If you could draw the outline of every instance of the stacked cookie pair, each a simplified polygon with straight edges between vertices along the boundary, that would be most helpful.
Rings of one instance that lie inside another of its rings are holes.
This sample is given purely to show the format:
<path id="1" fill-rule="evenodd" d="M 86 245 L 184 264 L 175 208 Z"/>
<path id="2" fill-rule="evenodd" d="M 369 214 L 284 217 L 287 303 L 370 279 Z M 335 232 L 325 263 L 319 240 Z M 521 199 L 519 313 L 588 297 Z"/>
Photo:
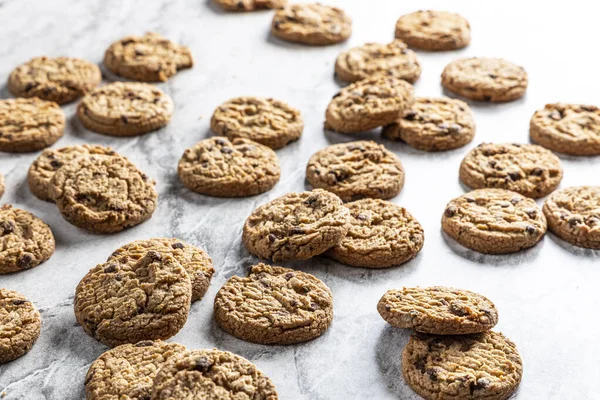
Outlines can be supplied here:
<path id="1" fill-rule="evenodd" d="M 489 330 L 498 323 L 498 313 L 494 304 L 487 298 L 471 291 L 436 286 L 421 288 L 404 288 L 400 290 L 390 290 L 380 299 L 377 308 L 382 318 L 394 327 L 412 329 L 418 333 L 412 335 L 402 354 L 402 373 L 409 386 L 423 398 L 432 400 L 464 398 L 508 399 L 517 388 L 523 373 L 522 361 L 514 343 L 500 333 Z"/>

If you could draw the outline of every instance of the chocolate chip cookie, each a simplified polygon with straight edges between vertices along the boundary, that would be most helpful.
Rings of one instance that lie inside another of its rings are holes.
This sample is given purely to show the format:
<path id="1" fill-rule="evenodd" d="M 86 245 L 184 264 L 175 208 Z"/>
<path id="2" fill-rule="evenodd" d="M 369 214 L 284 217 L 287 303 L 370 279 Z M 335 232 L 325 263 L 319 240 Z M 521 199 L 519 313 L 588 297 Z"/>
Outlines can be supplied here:
<path id="1" fill-rule="evenodd" d="M 559 158 L 551 152 L 537 145 L 523 144 L 504 144 L 482 143 L 467 154 L 460 165 L 460 178 L 463 183 L 474 189 L 487 188 L 499 188 L 511 190 L 527 197 L 536 198 L 544 197 L 556 189 L 562 180 L 563 172 Z"/>
<path id="2" fill-rule="evenodd" d="M 123 262 L 114 259 L 91 269 L 77 286 L 74 302 L 75 315 L 77 320 L 87 334 L 111 347 L 127 343 L 136 343 L 143 340 L 167 339 L 176 334 L 184 325 L 187 319 L 191 303 L 192 289 L 190 278 L 180 263 L 171 256 L 151 250 L 135 263 Z"/>
<path id="3" fill-rule="evenodd" d="M 397 121 L 385 127 L 382 132 L 383 136 L 392 140 L 402 140 L 414 148 L 425 151 L 444 151 L 459 148 L 471 142 L 475 134 L 475 124 L 473 115 L 468 105 L 463 101 L 444 97 L 440 98 L 417 98 L 413 106 L 406 110 Z"/>
<path id="4" fill-rule="evenodd" d="M 116 82 L 97 88 L 83 98 L 77 109 L 77 115 L 85 127 L 93 131 L 113 136 L 132 136 L 147 133 L 161 128 L 168 123 L 172 115 L 174 106 L 171 98 L 162 91 L 154 86 L 146 83 Z"/>
<path id="5" fill-rule="evenodd" d="M 405 42 L 410 46 L 418 49 L 430 51 L 443 51 L 460 49 L 465 47 L 470 43 L 471 37 L 471 32 L 469 23 L 465 18 L 457 14 L 443 11 L 423 10 L 404 15 L 399 18 L 396 24 L 395 36 Z"/>
<path id="6" fill-rule="evenodd" d="M 41 220 L 29 212 L 9 205 L 4 205 L 0 207 L 0 275 L 19 271 L 32 268 L 40 264 L 49 259 L 54 252 L 55 248 L 55 239 L 49 226 Z"/>
<path id="7" fill-rule="evenodd" d="M 391 76 L 377 76 L 358 81 L 344 88 L 331 99 L 326 111 L 325 128 L 343 133 L 356 133 L 369 130 L 395 122 L 401 114 L 414 103 L 413 86 L 401 79 Z"/>
<path id="8" fill-rule="evenodd" d="M 296 109 L 281 101 L 269 98 L 253 97 L 238 97 L 229 100 L 218 107 L 211 118 L 211 128 L 216 134 L 226 136 L 231 140 L 239 138 L 249 139 L 274 149 L 282 148 L 289 143 L 299 139 L 303 131 L 304 125 L 300 112 Z"/>
<path id="9" fill-rule="evenodd" d="M 0 288 L 0 364 L 6 363 L 16 359 L 22 356 L 28 352 L 39 337 L 41 328 L 41 319 L 40 314 L 33 304 L 22 295 L 14 291 L 2 288 Z"/>
<path id="10" fill-rule="evenodd" d="M 343 52 L 338 56 L 335 67 L 336 76 L 344 81 L 353 82 L 380 74 L 396 77 L 412 83 L 418 79 L 421 73 L 421 66 L 414 51 L 408 49 L 406 44 L 400 40 L 395 40 L 388 44 L 368 43 Z"/>
<path id="11" fill-rule="evenodd" d="M 65 115 L 56 103 L 35 98 L 27 99 L 13 99 L 0 100 L 0 151 L 17 153 L 38 151 L 53 144 L 64 135 Z"/>
<path id="12" fill-rule="evenodd" d="M 553 193 L 546 201 L 543 207 L 543 211 L 548 221 L 548 226 L 551 231 L 562 239 L 576 246 L 584 247 L 594 249 L 600 249 L 600 186 L 581 186 L 566 188 Z"/>
<path id="13" fill-rule="evenodd" d="M 532 140 L 548 149 L 566 154 L 577 155 L 600 155 L 600 110 L 595 106 L 588 105 L 566 104 L 556 103 L 558 104 L 547 104 L 544 109 L 535 112 L 530 123 L 530 135 Z"/>
<path id="14" fill-rule="evenodd" d="M 162 82 L 166 81 L 180 70 L 193 67 L 193 58 L 189 48 L 176 44 L 156 33 L 149 32 L 142 36 L 127 36 L 114 43 L 106 50 L 103 63 L 111 72 L 128 79 L 145 82 Z"/>
<path id="15" fill-rule="evenodd" d="M 60 212 L 67 221 L 80 228 L 97 233 L 114 233 L 136 225 L 150 218 L 156 207 L 158 194 L 155 189 L 155 182 L 124 157 L 103 155 L 92 155 L 82 158 L 78 158 L 58 169 L 52 178 L 50 184 L 50 196 L 56 203 Z"/>
<path id="16" fill-rule="evenodd" d="M 153 380 L 161 367 L 170 359 L 186 351 L 185 346 L 174 343 L 168 343 L 160 340 L 154 341 L 146 340 L 131 344 L 124 344 L 103 353 L 91 364 L 86 376 L 85 384 L 86 400 L 128 399 L 150 399 L 152 391 Z"/>
<path id="17" fill-rule="evenodd" d="M 338 243 L 346 234 L 350 226 L 349 221 L 349 211 L 337 196 L 321 189 L 297 193 L 289 193 L 257 208 L 246 220 L 243 231 L 243 243 L 251 253 L 259 257 L 272 260 L 276 262 L 291 260 L 304 260 L 324 252 Z"/>
<path id="18" fill-rule="evenodd" d="M 206 252 L 181 240 L 173 238 L 154 238 L 152 239 L 135 241 L 122 246 L 113 252 L 107 261 L 109 262 L 115 260 L 122 264 L 131 263 L 135 263 L 146 255 L 147 252 L 154 251 L 164 255 L 170 255 L 183 266 L 191 280 L 192 288 L 192 301 L 197 301 L 202 299 L 207 291 L 214 272 L 212 260 Z"/>
<path id="19" fill-rule="evenodd" d="M 547 229 L 546 219 L 534 200 L 525 197 L 515 192 L 503 189 L 478 189 L 465 194 L 449 202 L 442 217 L 442 230 L 463 246 L 484 254 L 502 254 L 516 252 L 534 246 L 544 235 Z"/>
<path id="20" fill-rule="evenodd" d="M 319 151 L 310 158 L 306 170 L 306 178 L 313 187 L 325 189 L 334 193 L 344 201 L 351 201 L 367 197 L 372 198 L 388 199 L 397 195 L 404 185 L 405 175 L 403 167 L 399 159 L 383 146 L 372 141 L 357 141 L 355 142 L 335 144 Z"/>
<path id="21" fill-rule="evenodd" d="M 481 333 L 489 330 L 498 323 L 498 313 L 494 304 L 484 296 L 470 291 L 439 286 L 429 287 L 404 288 L 400 290 L 388 290 L 382 297 L 377 306 L 377 310 L 383 319 L 395 327 L 412 329 L 418 332 L 442 335 L 452 335 Z"/>
<path id="22" fill-rule="evenodd" d="M 327 251 L 328 256 L 347 265 L 370 268 L 381 268 L 399 265 L 413 259 L 423 246 L 424 238 L 423 228 L 415 218 L 404 208 L 380 199 L 364 199 L 344 205 L 350 210 L 350 220 L 351 226 L 346 236 L 336 245 Z"/>
<path id="23" fill-rule="evenodd" d="M 350 37 L 352 28 L 352 19 L 341 9 L 316 3 L 314 4 L 294 4 L 286 6 L 276 11 L 272 21 L 271 30 L 273 35 L 283 40 L 311 45 L 328 45 L 338 43 L 344 41 Z"/>
<path id="24" fill-rule="evenodd" d="M 528 78 L 524 68 L 499 58 L 466 58 L 453 61 L 447 65 L 442 74 L 442 85 L 448 90 L 466 98 L 474 100 L 493 102 L 506 102 L 521 98 L 525 93 L 528 83 Z"/>
<path id="25" fill-rule="evenodd" d="M 292 344 L 304 342 L 319 337 L 328 329 L 333 317 L 333 301 L 331 291 L 321 280 L 310 274 L 285 268 L 266 265 L 261 263 L 252 267 L 247 278 L 235 276 L 229 279 L 216 295 L 214 306 L 215 319 L 222 329 L 234 336 L 250 342 L 262 344 Z"/>
<path id="26" fill-rule="evenodd" d="M 500 333 L 489 331 L 472 335 L 444 336 L 413 334 L 402 354 L 402 372 L 407 383 L 417 394 L 429 400 L 479 399 L 502 400 L 508 399 L 517 388 L 521 380 L 523 370 L 521 358 L 513 342 Z"/>
<path id="27" fill-rule="evenodd" d="M 242 197 L 255 195 L 269 190 L 279 181 L 280 175 L 279 161 L 275 152 L 268 147 L 247 139 L 237 138 L 232 141 L 222 137 L 213 137 L 199 142 L 191 148 L 186 149 L 178 164 L 178 175 L 186 187 L 196 192 L 210 196 L 223 197 Z"/>
<path id="28" fill-rule="evenodd" d="M 228 11 L 251 11 L 267 9 L 274 9 L 283 7 L 287 4 L 287 0 L 214 0 L 217 5 L 224 9 Z"/>
<path id="29" fill-rule="evenodd" d="M 160 370 L 154 380 L 152 396 L 152 400 L 193 399 L 228 399 L 277 400 L 278 398 L 274 385 L 254 364 L 242 357 L 229 352 L 222 351 L 215 349 L 210 349 L 190 351 L 169 359 Z"/>

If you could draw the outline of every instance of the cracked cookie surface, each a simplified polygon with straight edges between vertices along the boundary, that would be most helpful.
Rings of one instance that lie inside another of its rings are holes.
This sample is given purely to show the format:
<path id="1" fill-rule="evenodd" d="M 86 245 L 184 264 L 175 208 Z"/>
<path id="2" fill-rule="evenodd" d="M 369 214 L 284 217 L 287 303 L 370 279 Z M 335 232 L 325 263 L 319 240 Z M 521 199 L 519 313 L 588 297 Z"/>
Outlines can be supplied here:
<path id="1" fill-rule="evenodd" d="M 111 72 L 128 79 L 145 82 L 165 82 L 180 70 L 192 67 L 194 62 L 189 48 L 176 44 L 156 33 L 149 32 L 142 36 L 127 36 L 114 43 L 106 50 L 103 63 Z"/>
<path id="2" fill-rule="evenodd" d="M 259 207 L 249 216 L 244 225 L 242 241 L 247 249 L 253 254 L 259 257 L 275 261 L 298 260 L 304 260 L 324 252 L 339 242 L 346 234 L 349 228 L 349 211 L 337 196 L 322 189 L 297 193 L 289 193 Z"/>
<path id="3" fill-rule="evenodd" d="M 502 254 L 516 252 L 533 246 L 541 240 L 547 229 L 547 223 L 543 213 L 534 201 L 515 192 L 502 189 L 478 189 L 467 193 L 449 202 L 442 217 L 442 228 L 445 233 L 462 245 L 472 250 L 486 254 Z"/>
<path id="4" fill-rule="evenodd" d="M 220 197 L 242 197 L 255 195 L 269 190 L 279 181 L 280 175 L 279 161 L 275 152 L 270 148 L 248 139 L 237 138 L 232 141 L 222 137 L 213 137 L 199 142 L 190 148 L 186 149 L 178 165 L 178 174 L 181 180 L 188 189 L 206 195 Z"/>
<path id="5" fill-rule="evenodd" d="M 382 268 L 396 266 L 413 259 L 422 248 L 424 241 L 424 235 L 423 228 L 415 218 L 404 208 L 380 199 L 365 199 L 345 204 L 350 211 L 350 229 L 344 238 L 336 245 L 327 251 L 326 255 L 345 264 L 358 267 L 375 268 Z"/>
<path id="6" fill-rule="evenodd" d="M 214 2 L 222 8 L 228 11 L 251 11 L 267 9 L 274 9 L 283 7 L 287 4 L 287 0 L 214 0 Z"/>
<path id="7" fill-rule="evenodd" d="M 111 347 L 127 343 L 135 343 L 142 340 L 168 339 L 176 334 L 186 322 L 191 304 L 192 288 L 190 279 L 184 268 L 172 256 L 154 251 L 148 251 L 145 256 L 134 263 L 123 263 L 118 260 L 112 260 L 91 269 L 77 286 L 74 302 L 75 315 L 77 320 L 87 334 Z"/>
<path id="8" fill-rule="evenodd" d="M 9 205 L 0 206 L 0 275 L 19 271 L 35 267 L 40 264 L 49 259 L 54 252 L 55 248 L 55 240 L 49 226 L 41 220 L 29 212 Z"/>
<path id="9" fill-rule="evenodd" d="M 402 354 L 402 372 L 406 381 L 415 392 L 426 399 L 434 400 L 478 399 L 495 400 L 504 400 L 509 398 L 519 385 L 523 371 L 522 361 L 514 343 L 500 333 L 490 331 L 471 335 L 444 336 L 413 334 Z"/>
<path id="10" fill-rule="evenodd" d="M 572 104 L 547 104 L 544 109 L 535 112 L 530 123 L 530 136 L 533 141 L 551 150 L 572 155 L 600 155 L 600 110 L 596 106 Z"/>
<path id="11" fill-rule="evenodd" d="M 40 314 L 33 304 L 29 301 L 21 294 L 4 288 L 0 288 L 0 364 L 6 363 L 16 359 L 22 356 L 28 352 L 39 337 L 41 328 L 41 318 Z"/>
<path id="12" fill-rule="evenodd" d="M 551 231 L 562 239 L 576 246 L 584 247 L 594 249 L 600 249 L 600 186 L 581 186 L 566 188 L 555 192 L 547 199 L 543 206 L 543 211 L 548 221 L 548 226 Z"/>
<path id="13" fill-rule="evenodd" d="M 64 135 L 66 117 L 60 108 L 56 103 L 35 98 L 27 99 L 13 99 L 0 100 L 0 151 L 9 152 L 31 152 L 40 150 L 53 144 Z"/>
<path id="14" fill-rule="evenodd" d="M 234 336 L 250 342 L 264 344 L 293 344 L 308 341 L 320 336 L 328 329 L 333 317 L 333 301 L 331 291 L 321 280 L 310 274 L 286 268 L 270 266 L 262 263 L 252 267 L 247 277 L 234 276 L 227 281 L 216 295 L 214 306 L 215 319 L 222 329 Z"/>
<path id="15" fill-rule="evenodd" d="M 500 58 L 464 58 L 452 62 L 446 66 L 442 74 L 442 85 L 448 90 L 466 98 L 474 100 L 494 102 L 504 102 L 516 100 L 524 95 L 528 84 L 527 74 L 523 68 Z"/>
<path id="16" fill-rule="evenodd" d="M 457 335 L 479 333 L 487 331 L 498 323 L 498 313 L 494 304 L 484 296 L 470 291 L 438 286 L 433 287 L 419 287 L 388 290 L 382 297 L 377 306 L 377 310 L 383 319 L 395 327 L 412 329 L 418 332 L 441 335 Z"/>
<path id="17" fill-rule="evenodd" d="M 473 189 L 488 188 L 500 188 L 510 190 L 521 194 L 527 197 L 536 198 L 544 197 L 556 189 L 562 180 L 563 172 L 559 158 L 551 152 L 540 146 L 527 144 L 503 144 L 483 143 L 472 150 L 466 155 L 461 164 L 459 174 L 461 181 Z"/>
<path id="18" fill-rule="evenodd" d="M 395 36 L 405 42 L 412 47 L 424 50 L 433 51 L 441 51 L 461 49 L 467 46 L 470 42 L 471 37 L 470 26 L 467 20 L 463 17 L 457 14 L 443 11 L 423 10 L 401 16 L 398 20 L 396 24 Z"/>

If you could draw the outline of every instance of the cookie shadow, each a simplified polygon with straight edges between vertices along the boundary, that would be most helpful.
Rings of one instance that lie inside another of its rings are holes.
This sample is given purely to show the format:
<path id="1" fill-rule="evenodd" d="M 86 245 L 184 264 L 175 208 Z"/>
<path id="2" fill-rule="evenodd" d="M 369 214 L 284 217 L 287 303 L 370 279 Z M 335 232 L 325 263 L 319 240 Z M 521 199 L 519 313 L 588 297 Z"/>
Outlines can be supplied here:
<path id="1" fill-rule="evenodd" d="M 12 98 L 12 94 L 10 92 L 8 88 L 8 85 L 5 83 L 0 89 L 0 99 L 7 99 Z"/>
<path id="2" fill-rule="evenodd" d="M 549 230 L 546 236 L 550 238 L 551 241 L 567 252 L 577 257 L 582 258 L 600 258 L 600 250 L 596 250 L 582 247 L 575 246 L 563 240 L 550 231 Z"/>
<path id="3" fill-rule="evenodd" d="M 286 41 L 279 38 L 272 34 L 270 27 L 270 22 L 269 24 L 269 28 L 266 39 L 266 42 L 277 47 L 288 49 L 297 50 L 306 49 L 313 46 L 311 46 L 304 45 L 300 43 Z M 314 46 L 315 48 L 322 47 L 320 46 Z"/>
<path id="4" fill-rule="evenodd" d="M 377 132 L 379 128 L 374 130 L 351 134 L 341 133 L 324 128 L 323 131 L 327 141 L 331 144 L 347 143 L 357 141 L 365 140 L 370 141 L 374 141 L 380 144 L 385 144 L 381 136 Z"/>
<path id="5" fill-rule="evenodd" d="M 216 4 L 215 4 L 213 0 L 206 0 L 205 3 L 206 8 L 207 8 L 214 13 L 220 15 L 232 14 L 235 12 L 228 12 L 220 7 Z"/>
<path id="6" fill-rule="evenodd" d="M 486 111 L 492 109 L 496 110 L 513 106 L 523 106 L 525 103 L 527 94 L 520 98 L 512 101 L 500 102 L 492 102 L 480 101 L 467 98 L 449 90 L 442 86 L 442 92 L 444 96 L 455 99 L 460 100 L 466 103 L 471 107 L 477 109 Z"/>

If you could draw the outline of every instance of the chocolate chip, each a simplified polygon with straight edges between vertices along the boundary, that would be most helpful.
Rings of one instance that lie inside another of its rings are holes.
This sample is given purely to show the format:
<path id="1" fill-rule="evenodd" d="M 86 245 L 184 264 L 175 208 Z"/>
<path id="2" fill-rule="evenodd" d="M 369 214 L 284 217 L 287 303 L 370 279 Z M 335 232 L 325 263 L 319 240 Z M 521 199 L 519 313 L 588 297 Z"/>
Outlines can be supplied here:
<path id="1" fill-rule="evenodd" d="M 462 129 L 462 126 L 459 124 L 453 124 L 448 128 L 449 130 L 449 131 L 457 133 Z"/>
<path id="2" fill-rule="evenodd" d="M 304 201 L 304 204 L 309 206 L 314 207 L 317 202 L 318 199 L 317 196 L 311 196 L 307 198 L 308 199 Z"/>
<path id="3" fill-rule="evenodd" d="M 493 79 L 499 78 L 498 77 L 498 76 L 494 74 L 488 74 L 489 77 Z"/>
<path id="4" fill-rule="evenodd" d="M 25 300 L 20 300 L 20 299 L 18 300 L 13 300 L 12 303 L 14 305 L 21 305 L 29 302 Z"/>
<path id="5" fill-rule="evenodd" d="M 114 277 L 115 280 L 118 281 L 122 281 L 123 277 L 121 274 L 116 274 Z"/>
<path id="6" fill-rule="evenodd" d="M 339 92 L 335 94 L 332 98 L 333 99 L 337 97 L 341 96 L 341 92 Z"/>
<path id="7" fill-rule="evenodd" d="M 148 347 L 153 345 L 153 342 L 149 340 L 143 340 L 145 341 L 140 341 L 135 344 L 134 347 Z"/>
<path id="8" fill-rule="evenodd" d="M 13 233 L 15 229 L 15 225 L 14 222 L 7 220 L 2 220 L 4 221 L 0 221 L 0 232 L 2 232 L 2 235 L 7 235 Z"/>
<path id="9" fill-rule="evenodd" d="M 117 268 L 116 267 L 114 264 L 112 264 L 104 268 L 104 273 L 110 273 L 115 272 Z"/>
<path id="10" fill-rule="evenodd" d="M 124 124 L 128 124 L 128 118 L 125 116 L 121 116 L 121 120 Z"/>
<path id="11" fill-rule="evenodd" d="M 512 173 L 508 173 L 508 177 L 513 181 L 517 181 L 521 179 L 521 177 L 519 173 L 517 172 L 510 172 Z"/>
<path id="12" fill-rule="evenodd" d="M 57 169 L 62 166 L 62 163 L 60 161 L 56 160 L 52 160 L 50 163 L 51 167 L 55 169 Z"/>
<path id="13" fill-rule="evenodd" d="M 454 301 L 450 303 L 449 310 L 452 314 L 459 316 L 463 316 L 468 315 L 468 312 L 464 304 L 460 302 Z"/>
<path id="14" fill-rule="evenodd" d="M 305 230 L 299 227 L 293 227 L 290 232 L 290 234 L 304 234 L 305 232 Z"/>
<path id="15" fill-rule="evenodd" d="M 470 197 L 467 197 L 465 198 L 468 203 L 474 203 L 476 200 Z"/>
<path id="16" fill-rule="evenodd" d="M 468 342 L 462 342 L 461 345 L 460 349 L 462 352 L 466 352 L 471 350 L 471 344 Z"/>
<path id="17" fill-rule="evenodd" d="M 28 92 L 34 88 L 39 84 L 36 83 L 28 83 L 25 87 L 25 92 Z"/>
<path id="18" fill-rule="evenodd" d="M 405 113 L 403 118 L 407 120 L 411 121 L 415 120 L 418 114 L 417 112 L 411 110 L 406 113 Z"/>
<path id="19" fill-rule="evenodd" d="M 538 231 L 537 230 L 534 226 L 530 225 L 529 224 L 526 228 L 526 232 L 529 234 L 534 234 Z"/>
<path id="20" fill-rule="evenodd" d="M 562 113 L 556 110 L 555 110 L 548 114 L 548 117 L 552 119 L 557 121 L 562 119 L 563 117 Z"/>
<path id="21" fill-rule="evenodd" d="M 457 210 L 458 209 L 454 206 L 449 206 L 445 211 L 445 216 L 449 218 L 454 216 L 456 214 Z"/>
<path id="22" fill-rule="evenodd" d="M 233 152 L 233 149 L 232 149 L 228 147 L 223 147 L 222 149 L 221 147 L 221 152 L 227 154 L 229 154 Z"/>
<path id="23" fill-rule="evenodd" d="M 146 256 L 151 260 L 158 261 L 162 260 L 162 255 L 156 251 L 151 250 L 146 253 Z"/>
<path id="24" fill-rule="evenodd" d="M 292 272 L 289 272 L 284 275 L 284 278 L 289 281 L 291 279 L 296 275 Z"/>
<path id="25" fill-rule="evenodd" d="M 479 390 L 483 389 L 487 387 L 491 384 L 491 381 L 487 378 L 483 377 L 478 379 L 477 379 L 476 383 L 472 386 L 472 391 Z"/>
<path id="26" fill-rule="evenodd" d="M 310 309 L 311 311 L 315 311 L 319 309 L 319 308 L 318 304 L 314 303 L 310 303 Z"/>
<path id="27" fill-rule="evenodd" d="M 136 49 L 135 51 L 135 55 L 137 56 L 141 56 L 145 54 L 145 53 L 141 51 Z"/>
<path id="28" fill-rule="evenodd" d="M 34 259 L 32 255 L 25 253 L 27 254 L 23 254 L 18 260 L 17 263 L 18 267 L 22 269 L 26 269 L 31 268 L 33 263 Z"/>
<path id="29" fill-rule="evenodd" d="M 269 242 L 273 243 L 277 238 L 274 234 L 273 235 L 272 233 L 268 235 L 268 238 Z"/>
<path id="30" fill-rule="evenodd" d="M 368 216 L 365 214 L 364 214 L 361 213 L 356 216 L 356 219 L 364 221 L 367 221 L 368 220 Z"/>
<path id="31" fill-rule="evenodd" d="M 524 211 L 529 217 L 533 219 L 534 218 L 537 216 L 537 210 L 533 209 L 528 209 Z"/>
<path id="32" fill-rule="evenodd" d="M 517 197 L 514 197 L 509 201 L 514 205 L 518 204 L 521 200 L 521 199 Z"/>
<path id="33" fill-rule="evenodd" d="M 208 372 L 211 368 L 212 364 L 208 358 L 204 357 L 199 357 L 195 362 L 194 366 L 194 370 L 199 371 L 204 373 Z"/>
<path id="34" fill-rule="evenodd" d="M 598 110 L 599 109 L 595 106 L 591 106 L 583 105 L 581 107 L 582 110 L 590 112 L 594 112 Z"/>
<path id="35" fill-rule="evenodd" d="M 419 358 L 414 362 L 415 368 L 421 372 L 421 373 L 425 373 L 426 369 L 425 367 L 426 363 L 426 359 L 424 356 L 423 358 Z"/>
<path id="36" fill-rule="evenodd" d="M 428 376 L 431 381 L 437 381 L 438 378 L 436 369 L 434 368 L 430 368 L 426 370 L 426 372 Z"/>
<path id="37" fill-rule="evenodd" d="M 543 170 L 540 168 L 534 168 L 531 172 L 530 174 L 534 176 L 541 176 L 543 174 Z"/>
<path id="38" fill-rule="evenodd" d="M 595 225 L 599 223 L 600 223 L 600 219 L 594 216 L 590 216 L 589 218 L 588 216 L 587 223 L 589 225 Z"/>
<path id="39" fill-rule="evenodd" d="M 582 222 L 580 218 L 577 217 L 573 217 L 569 219 L 568 224 L 573 227 L 581 223 Z"/>

